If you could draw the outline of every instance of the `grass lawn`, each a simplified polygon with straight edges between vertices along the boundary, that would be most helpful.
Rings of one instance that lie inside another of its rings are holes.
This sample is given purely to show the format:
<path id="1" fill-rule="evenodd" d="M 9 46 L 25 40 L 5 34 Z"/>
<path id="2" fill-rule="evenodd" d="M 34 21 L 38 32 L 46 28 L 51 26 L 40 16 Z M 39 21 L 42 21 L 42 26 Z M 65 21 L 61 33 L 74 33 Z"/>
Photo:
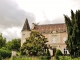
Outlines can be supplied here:
<path id="1" fill-rule="evenodd" d="M 25 56 L 21 57 L 13 57 L 15 58 L 12 57 L 8 60 L 50 60 L 45 58 L 41 59 L 43 57 L 30 57 Z"/>
<path id="2" fill-rule="evenodd" d="M 76 58 L 73 58 L 73 59 L 69 56 L 59 56 L 59 59 L 62 60 L 80 60 L 80 57 Z M 56 60 L 56 59 L 55 58 L 55 60 Z"/>

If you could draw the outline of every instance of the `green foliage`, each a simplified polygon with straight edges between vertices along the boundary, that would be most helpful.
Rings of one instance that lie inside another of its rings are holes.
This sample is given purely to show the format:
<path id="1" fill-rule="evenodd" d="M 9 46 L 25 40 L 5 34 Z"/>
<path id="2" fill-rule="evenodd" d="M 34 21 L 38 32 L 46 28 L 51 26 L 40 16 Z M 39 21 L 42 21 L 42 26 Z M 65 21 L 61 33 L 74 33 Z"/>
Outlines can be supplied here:
<path id="1" fill-rule="evenodd" d="M 2 60 L 2 57 L 0 53 L 0 60 Z"/>
<path id="2" fill-rule="evenodd" d="M 46 56 L 50 56 L 50 53 L 48 49 L 47 48 L 47 52 Z"/>
<path id="3" fill-rule="evenodd" d="M 26 56 L 22 56 L 20 57 L 12 57 L 8 60 L 51 60 L 49 59 L 48 58 L 47 56 L 42 56 L 30 57 Z"/>
<path id="4" fill-rule="evenodd" d="M 43 35 L 38 32 L 34 31 L 33 30 L 30 34 L 30 37 L 25 39 L 27 40 L 26 41 L 21 48 L 21 50 L 22 52 L 26 50 L 27 50 L 29 55 L 34 55 L 35 56 L 36 55 L 40 55 L 44 53 L 45 52 L 43 52 L 46 47 L 45 42 L 46 44 L 47 40 Z M 39 54 L 39 53 L 40 53 L 41 54 Z"/>
<path id="5" fill-rule="evenodd" d="M 12 41 L 8 41 L 6 45 L 6 47 L 10 50 L 14 49 L 15 50 L 19 51 L 20 50 L 21 42 L 20 41 L 22 40 L 18 39 L 12 39 Z"/>
<path id="6" fill-rule="evenodd" d="M 59 60 L 80 60 L 80 57 L 76 58 L 72 58 L 69 56 L 59 56 Z"/>
<path id="7" fill-rule="evenodd" d="M 42 56 L 40 54 L 40 58 L 43 60 L 47 60 L 51 59 L 50 53 L 48 49 L 46 49 L 46 53 L 45 51 Z"/>
<path id="8" fill-rule="evenodd" d="M 44 60 L 50 60 L 50 56 L 40 56 L 39 59 Z"/>
<path id="9" fill-rule="evenodd" d="M 55 55 L 56 56 L 57 55 L 58 56 L 62 56 L 63 55 L 61 51 L 58 49 L 57 48 Z"/>
<path id="10" fill-rule="evenodd" d="M 0 34 L 0 48 L 4 47 L 6 44 L 6 38 L 2 37 L 2 34 Z"/>
<path id="11" fill-rule="evenodd" d="M 55 59 L 58 60 L 59 60 L 59 56 L 62 56 L 63 55 L 61 51 L 57 49 L 55 55 Z"/>
<path id="12" fill-rule="evenodd" d="M 3 49 L 0 49 L 0 53 L 3 58 L 10 57 L 11 57 L 11 51 Z"/>
<path id="13" fill-rule="evenodd" d="M 19 56 L 21 55 L 20 52 L 17 52 L 16 55 Z"/>
<path id="14" fill-rule="evenodd" d="M 13 42 L 9 41 L 6 43 L 6 47 L 10 50 L 12 49 L 12 43 Z"/>
<path id="15" fill-rule="evenodd" d="M 28 53 L 26 53 L 26 49 L 21 49 L 20 54 L 23 55 L 28 55 Z"/>
<path id="16" fill-rule="evenodd" d="M 69 52 L 71 55 L 71 56 L 76 57 L 80 56 L 80 10 L 78 10 L 74 13 L 71 9 L 71 18 L 67 17 L 69 16 L 64 15 L 65 21 L 67 28 L 68 38 L 66 42 L 67 48 Z"/>
<path id="17" fill-rule="evenodd" d="M 58 55 L 56 55 L 55 58 L 55 60 L 60 60 Z"/>

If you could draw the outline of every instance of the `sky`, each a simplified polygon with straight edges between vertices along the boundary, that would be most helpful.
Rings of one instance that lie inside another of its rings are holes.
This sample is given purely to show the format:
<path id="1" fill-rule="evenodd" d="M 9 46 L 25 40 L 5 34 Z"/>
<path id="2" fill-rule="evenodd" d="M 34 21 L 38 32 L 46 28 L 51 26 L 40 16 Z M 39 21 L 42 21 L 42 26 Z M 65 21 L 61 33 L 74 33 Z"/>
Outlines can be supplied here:
<path id="1" fill-rule="evenodd" d="M 23 26 L 26 19 L 27 18 L 30 25 L 30 27 L 32 23 L 47 24 L 51 24 L 64 23 L 64 18 L 63 14 L 70 16 L 70 14 L 71 8 L 74 12 L 79 9 L 80 9 L 80 5 L 78 4 L 80 4 L 80 0 L 0 0 L 0 33 L 2 33 L 5 38 L 6 36 L 7 40 L 8 41 L 14 38 L 21 38 L 21 31 Z"/>

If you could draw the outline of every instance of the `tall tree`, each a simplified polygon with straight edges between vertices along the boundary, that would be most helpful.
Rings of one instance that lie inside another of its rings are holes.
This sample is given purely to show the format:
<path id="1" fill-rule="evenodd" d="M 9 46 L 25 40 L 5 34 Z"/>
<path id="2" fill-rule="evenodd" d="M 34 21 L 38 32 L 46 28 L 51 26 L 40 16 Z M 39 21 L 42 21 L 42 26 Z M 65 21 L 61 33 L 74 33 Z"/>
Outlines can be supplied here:
<path id="1" fill-rule="evenodd" d="M 34 55 L 42 54 L 44 50 L 44 48 L 46 48 L 45 42 L 46 44 L 47 40 L 45 37 L 46 36 L 44 36 L 38 32 L 34 31 L 32 31 L 29 38 L 26 38 L 26 41 L 21 48 L 22 51 L 26 49 L 27 50 L 29 55 L 31 54 Z"/>
<path id="2" fill-rule="evenodd" d="M 12 39 L 12 40 L 7 42 L 6 47 L 10 50 L 14 49 L 15 50 L 19 51 L 20 49 L 21 44 L 21 40 L 19 39 Z"/>
<path id="3" fill-rule="evenodd" d="M 0 48 L 4 47 L 6 44 L 6 38 L 3 37 L 1 33 L 0 36 Z"/>
<path id="4" fill-rule="evenodd" d="M 69 18 L 68 16 L 64 15 L 65 21 L 67 27 L 68 39 L 66 41 L 67 48 L 69 52 L 71 55 L 71 56 L 75 55 L 73 56 L 78 56 L 80 53 L 80 10 L 78 10 L 74 13 L 71 9 L 71 17 Z"/>

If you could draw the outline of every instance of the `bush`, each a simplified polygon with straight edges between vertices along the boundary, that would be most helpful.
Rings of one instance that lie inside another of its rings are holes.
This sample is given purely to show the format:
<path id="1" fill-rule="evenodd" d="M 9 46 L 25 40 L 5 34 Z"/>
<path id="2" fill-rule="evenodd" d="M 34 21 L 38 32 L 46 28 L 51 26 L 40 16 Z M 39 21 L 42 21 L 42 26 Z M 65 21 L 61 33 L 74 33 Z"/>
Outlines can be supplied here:
<path id="1" fill-rule="evenodd" d="M 22 55 L 26 55 L 26 49 L 21 49 L 20 54 Z"/>
<path id="2" fill-rule="evenodd" d="M 47 48 L 47 55 L 46 53 L 47 59 L 50 59 L 51 58 L 49 50 Z"/>
<path id="3" fill-rule="evenodd" d="M 55 60 L 59 60 L 59 56 L 62 56 L 63 55 L 61 51 L 57 49 L 55 55 Z"/>
<path id="4" fill-rule="evenodd" d="M 9 57 L 7 58 L 11 57 L 11 52 L 7 50 L 0 49 L 0 53 L 3 58 L 6 58 Z"/>
<path id="5" fill-rule="evenodd" d="M 16 55 L 19 56 L 21 55 L 20 52 L 17 52 Z"/>
<path id="6" fill-rule="evenodd" d="M 50 57 L 48 56 L 40 56 L 39 59 L 44 60 L 50 60 Z"/>
<path id="7" fill-rule="evenodd" d="M 48 49 L 47 50 L 47 56 L 50 56 L 50 53 Z"/>
<path id="8" fill-rule="evenodd" d="M 55 55 L 56 56 L 57 55 L 58 56 L 62 56 L 63 55 L 61 51 L 57 49 Z"/>
<path id="9" fill-rule="evenodd" d="M 2 60 L 2 57 L 0 53 L 0 60 Z"/>

